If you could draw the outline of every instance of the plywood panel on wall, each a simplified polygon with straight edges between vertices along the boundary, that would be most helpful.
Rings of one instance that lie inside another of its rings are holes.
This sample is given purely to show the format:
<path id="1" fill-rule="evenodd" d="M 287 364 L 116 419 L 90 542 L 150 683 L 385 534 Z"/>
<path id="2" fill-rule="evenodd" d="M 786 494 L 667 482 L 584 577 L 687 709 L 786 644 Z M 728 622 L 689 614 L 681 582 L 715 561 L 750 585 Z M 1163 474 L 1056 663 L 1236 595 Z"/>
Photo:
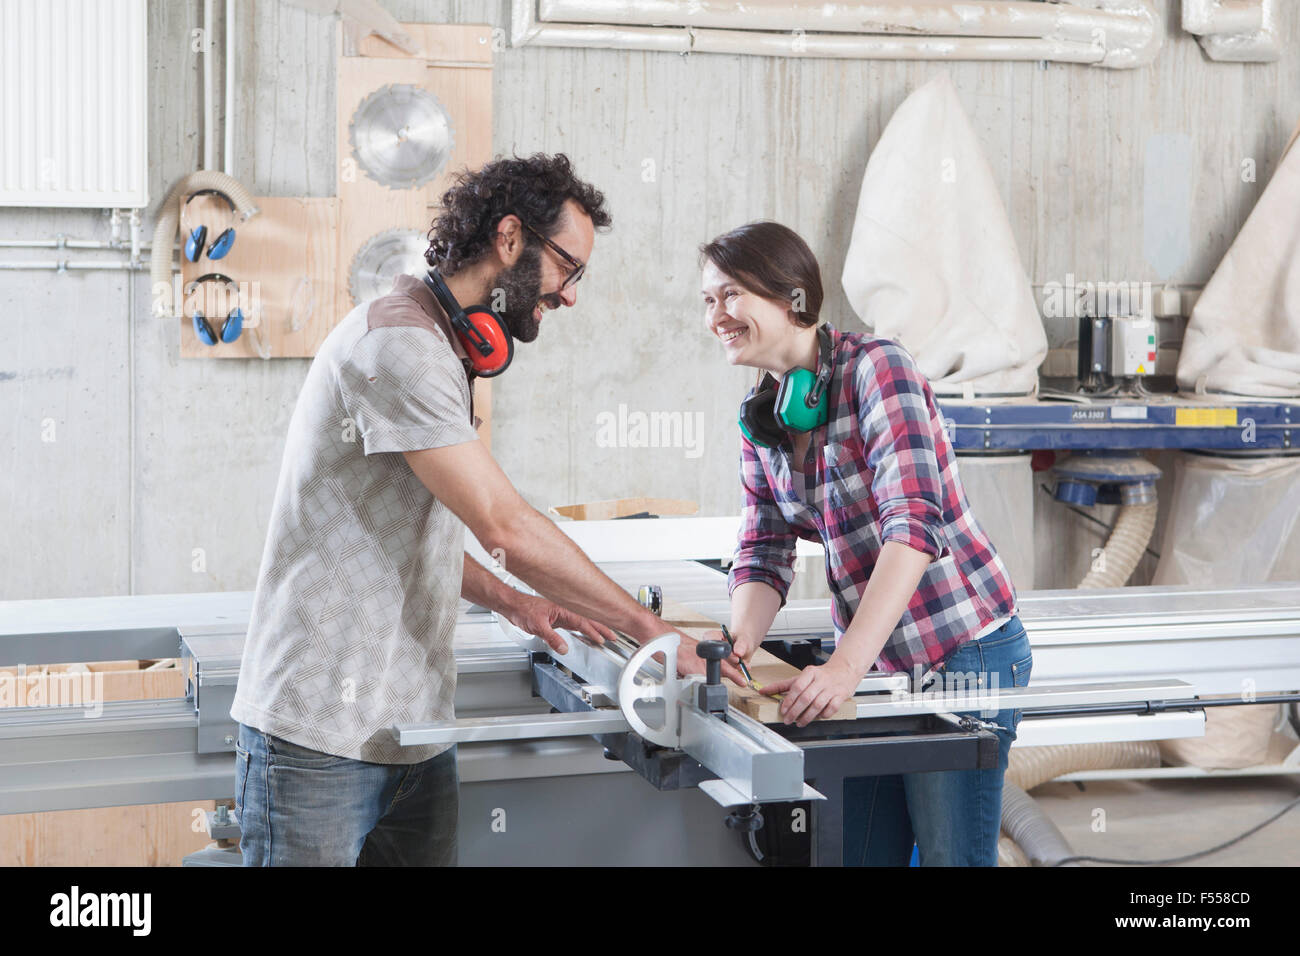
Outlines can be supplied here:
<path id="1" fill-rule="evenodd" d="M 338 315 L 341 320 L 354 305 L 346 280 L 354 258 L 369 238 L 392 229 L 412 229 L 426 234 L 438 212 L 438 200 L 460 170 L 478 168 L 492 157 L 492 69 L 491 28 L 485 25 L 403 24 L 423 51 L 422 57 L 409 56 L 375 35 L 361 41 L 358 56 L 344 56 L 342 29 L 338 33 L 339 55 L 337 60 L 338 192 L 341 212 L 338 238 L 340 279 L 336 289 Z M 453 148 L 450 158 L 438 175 L 418 188 L 394 190 L 370 178 L 354 159 L 348 129 L 357 108 L 368 95 L 385 85 L 408 84 L 426 89 L 435 95 L 453 121 Z M 475 386 L 475 413 L 483 420 L 479 438 L 491 444 L 491 385 L 480 379 Z"/>
<path id="2" fill-rule="evenodd" d="M 338 320 L 336 288 L 339 278 L 337 255 L 338 201 L 336 197 L 257 197 L 258 215 L 237 227 L 236 241 L 227 256 L 215 261 L 202 257 L 198 263 L 182 262 L 183 291 L 198 276 L 216 271 L 240 284 L 239 303 L 246 317 L 245 331 L 236 342 L 207 346 L 197 338 L 190 315 L 197 305 L 210 317 L 218 305 L 226 305 L 219 290 L 227 288 L 220 282 L 205 283 L 186 296 L 180 343 L 183 358 L 258 358 L 257 336 L 269 345 L 271 358 L 311 357 Z M 219 335 L 224 313 L 208 320 Z"/>

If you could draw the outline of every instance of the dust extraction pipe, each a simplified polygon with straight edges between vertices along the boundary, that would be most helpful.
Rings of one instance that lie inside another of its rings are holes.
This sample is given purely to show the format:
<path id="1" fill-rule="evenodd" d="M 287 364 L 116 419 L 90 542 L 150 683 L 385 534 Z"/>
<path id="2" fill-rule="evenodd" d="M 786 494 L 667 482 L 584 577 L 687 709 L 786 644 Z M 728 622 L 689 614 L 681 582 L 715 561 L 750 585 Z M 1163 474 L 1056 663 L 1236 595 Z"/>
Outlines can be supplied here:
<path id="1" fill-rule="evenodd" d="M 251 193 L 234 178 L 216 170 L 200 170 L 178 181 L 168 193 L 161 206 L 151 245 L 151 286 L 153 302 L 153 314 L 158 317 L 177 316 L 172 294 L 172 254 L 179 216 L 179 205 L 182 197 L 199 189 L 217 189 L 229 196 L 235 204 L 239 222 L 245 222 L 259 212 Z"/>
<path id="2" fill-rule="evenodd" d="M 1009 764 L 1004 782 L 1001 823 L 1003 835 L 998 844 L 999 866 L 1053 865 L 1073 852 L 1065 838 L 1026 792 L 1066 773 L 1088 770 L 1160 766 L 1159 745 L 1153 741 L 1135 741 L 1014 748 L 1009 753 Z"/>
<path id="3" fill-rule="evenodd" d="M 1075 854 L 1063 834 L 1024 790 L 1010 782 L 1003 782 L 1001 827 L 1014 846 L 1020 850 L 1028 865 L 1035 866 L 1054 866 L 1061 860 Z M 1078 864 L 1071 863 L 1061 865 L 1074 866 Z"/>
<path id="4" fill-rule="evenodd" d="M 1196 35 L 1207 56 L 1214 60 L 1238 62 L 1275 62 L 1280 56 L 1275 8 L 1276 0 L 1182 0 L 1182 29 Z"/>
<path id="5" fill-rule="evenodd" d="M 1161 21 L 1151 0 L 1091 0 L 1087 3 L 1050 3 L 998 0 L 919 4 L 912 2 L 830 3 L 794 0 L 751 5 L 723 0 L 699 0 L 688 5 L 666 0 L 638 0 L 614 5 L 605 0 L 515 0 L 512 22 L 512 44 L 643 49 L 683 53 L 702 52 L 881 59 L 1046 60 L 1087 63 L 1116 68 L 1138 67 L 1152 62 L 1162 43 Z"/>
<path id="6" fill-rule="evenodd" d="M 1080 588 L 1111 588 L 1124 586 L 1138 564 L 1153 532 L 1157 508 L 1155 484 L 1162 471 L 1141 456 L 1130 453 L 1099 453 L 1083 452 L 1071 456 L 1052 467 L 1058 478 L 1055 499 L 1071 504 L 1091 507 L 1100 501 L 1114 503 L 1116 496 L 1121 507 L 1105 546 L 1080 584 Z"/>
<path id="7" fill-rule="evenodd" d="M 1126 503 L 1121 506 L 1112 531 L 1102 552 L 1087 575 L 1079 582 L 1079 589 L 1123 587 L 1137 566 L 1150 540 L 1156 520 L 1157 504 L 1153 499 L 1147 502 Z M 1149 493 L 1154 500 L 1154 489 Z M 1136 488 L 1146 486 L 1126 486 Z"/>

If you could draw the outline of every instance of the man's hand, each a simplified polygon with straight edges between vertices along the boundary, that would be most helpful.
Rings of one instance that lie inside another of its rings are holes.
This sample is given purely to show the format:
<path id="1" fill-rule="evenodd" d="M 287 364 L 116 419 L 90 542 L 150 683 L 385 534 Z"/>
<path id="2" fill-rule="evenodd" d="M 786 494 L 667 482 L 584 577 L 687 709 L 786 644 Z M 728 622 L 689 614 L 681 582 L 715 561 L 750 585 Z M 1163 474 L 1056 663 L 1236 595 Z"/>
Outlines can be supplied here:
<path id="1" fill-rule="evenodd" d="M 824 665 L 805 667 L 799 675 L 764 685 L 762 693 L 769 696 L 785 695 L 778 712 L 786 725 L 794 723 L 803 728 L 815 719 L 832 717 L 846 699 L 854 694 L 862 678 L 851 666 L 833 655 Z"/>
<path id="2" fill-rule="evenodd" d="M 607 640 L 615 640 L 615 634 L 603 625 L 568 610 L 544 598 L 520 593 L 512 602 L 512 607 L 502 613 L 513 624 L 528 633 L 540 638 L 560 654 L 568 653 L 568 644 L 556 629 L 561 628 L 578 632 L 588 644 L 598 645 Z"/>

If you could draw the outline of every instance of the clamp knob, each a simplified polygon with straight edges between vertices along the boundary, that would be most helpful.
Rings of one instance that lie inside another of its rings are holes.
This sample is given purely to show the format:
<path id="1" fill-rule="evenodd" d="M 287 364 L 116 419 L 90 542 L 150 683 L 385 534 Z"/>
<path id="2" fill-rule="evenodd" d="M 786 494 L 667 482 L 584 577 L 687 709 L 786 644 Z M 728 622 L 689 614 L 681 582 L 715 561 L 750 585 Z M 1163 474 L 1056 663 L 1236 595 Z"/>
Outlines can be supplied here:
<path id="1" fill-rule="evenodd" d="M 706 661 L 706 679 L 704 684 L 697 687 L 697 702 L 700 709 L 707 713 L 726 720 L 728 693 L 721 683 L 721 662 L 731 654 L 731 648 L 727 643 L 716 641 L 705 641 L 699 643 L 696 648 L 697 655 Z"/>
<path id="2" fill-rule="evenodd" d="M 698 656 L 706 661 L 706 683 L 712 685 L 721 684 L 721 662 L 731 655 L 731 648 L 727 643 L 719 641 L 705 641 L 699 643 L 696 650 Z"/>

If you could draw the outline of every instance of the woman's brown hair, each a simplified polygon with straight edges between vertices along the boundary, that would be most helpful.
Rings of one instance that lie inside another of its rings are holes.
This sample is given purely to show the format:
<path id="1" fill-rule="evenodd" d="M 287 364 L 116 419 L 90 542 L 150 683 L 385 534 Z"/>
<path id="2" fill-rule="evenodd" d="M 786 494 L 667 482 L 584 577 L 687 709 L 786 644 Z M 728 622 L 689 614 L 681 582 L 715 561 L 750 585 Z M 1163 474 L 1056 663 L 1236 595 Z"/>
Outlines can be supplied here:
<path id="1" fill-rule="evenodd" d="M 823 300 L 823 290 L 818 263 L 810 248 L 799 235 L 787 227 L 773 221 L 761 220 L 748 223 L 719 236 L 700 247 L 700 266 L 707 260 L 751 291 L 766 298 L 788 303 L 797 324 L 803 327 L 815 327 Z"/>

